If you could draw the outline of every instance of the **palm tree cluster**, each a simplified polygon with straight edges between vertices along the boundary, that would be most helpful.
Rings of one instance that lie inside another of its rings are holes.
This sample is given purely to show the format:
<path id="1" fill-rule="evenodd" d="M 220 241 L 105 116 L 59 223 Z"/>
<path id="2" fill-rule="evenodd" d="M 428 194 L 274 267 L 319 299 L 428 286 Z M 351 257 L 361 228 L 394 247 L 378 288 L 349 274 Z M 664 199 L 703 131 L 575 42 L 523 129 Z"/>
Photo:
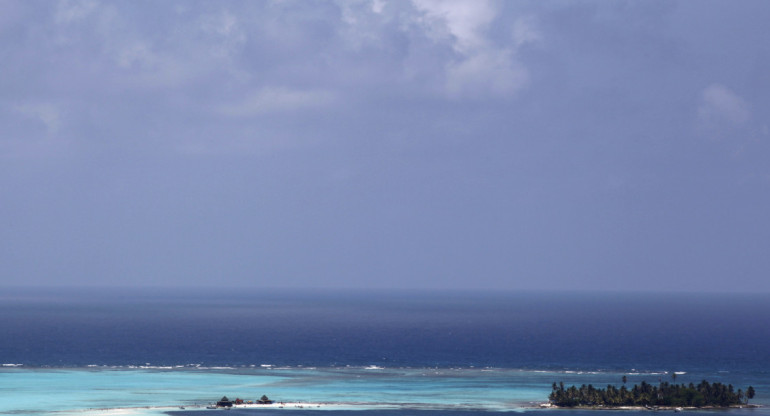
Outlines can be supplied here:
<path id="1" fill-rule="evenodd" d="M 753 387 L 749 386 L 745 394 L 740 388 L 736 392 L 732 384 L 710 383 L 704 380 L 697 385 L 673 384 L 666 382 L 661 382 L 659 386 L 654 386 L 643 381 L 629 390 L 624 386 L 617 388 L 610 384 L 604 389 L 585 384 L 579 387 L 573 386 L 565 388 L 564 383 L 553 383 L 549 399 L 552 404 L 561 407 L 590 406 L 659 406 L 682 407 L 725 407 L 747 403 L 755 394 Z"/>

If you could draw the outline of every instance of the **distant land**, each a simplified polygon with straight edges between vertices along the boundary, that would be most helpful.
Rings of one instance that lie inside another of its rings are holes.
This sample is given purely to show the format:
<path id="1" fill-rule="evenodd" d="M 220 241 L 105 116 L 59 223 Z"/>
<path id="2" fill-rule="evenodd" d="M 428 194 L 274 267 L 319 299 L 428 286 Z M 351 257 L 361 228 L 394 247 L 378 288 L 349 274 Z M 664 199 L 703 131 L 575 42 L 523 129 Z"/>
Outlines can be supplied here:
<path id="1" fill-rule="evenodd" d="M 662 381 L 658 387 L 643 381 L 629 389 L 624 385 L 619 388 L 609 384 L 606 388 L 595 388 L 592 384 L 586 385 L 565 387 L 563 382 L 558 383 L 554 382 L 549 397 L 549 405 L 568 408 L 583 407 L 620 409 L 625 408 L 721 408 L 751 406 L 747 402 L 755 396 L 755 389 L 750 385 L 745 392 L 741 389 L 736 390 L 732 384 L 712 383 L 704 380 L 697 385 L 673 384 Z"/>

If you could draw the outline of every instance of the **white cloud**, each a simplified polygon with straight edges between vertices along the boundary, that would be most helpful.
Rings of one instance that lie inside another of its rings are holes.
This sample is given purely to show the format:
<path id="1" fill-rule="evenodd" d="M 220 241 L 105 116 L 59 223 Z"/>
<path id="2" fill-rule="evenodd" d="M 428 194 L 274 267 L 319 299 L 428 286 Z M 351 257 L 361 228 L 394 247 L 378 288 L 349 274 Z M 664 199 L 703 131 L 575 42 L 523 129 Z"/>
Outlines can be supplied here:
<path id="1" fill-rule="evenodd" d="M 513 26 L 513 39 L 516 46 L 519 47 L 528 44 L 536 43 L 542 40 L 542 36 L 539 29 L 538 30 L 536 19 L 531 16 L 526 17 L 521 17 L 516 19 Z"/>
<path id="2" fill-rule="evenodd" d="M 238 28 L 238 23 L 236 17 L 228 11 L 224 11 L 216 15 L 212 15 L 204 16 L 202 26 L 205 31 L 210 32 L 217 33 L 223 36 L 230 36 L 239 31 Z"/>
<path id="3" fill-rule="evenodd" d="M 181 57 L 174 51 L 156 51 L 151 43 L 137 39 L 114 47 L 112 59 L 122 73 L 121 83 L 136 90 L 163 89 L 186 84 L 207 67 L 187 57 Z"/>
<path id="4" fill-rule="evenodd" d="M 5 116 L 0 118 L 0 123 L 5 123 L 0 130 L 0 159 L 11 158 L 17 158 L 60 157 L 67 154 L 72 148 L 72 141 L 67 138 L 65 120 L 66 113 L 62 105 L 44 101 L 30 101 L 14 104 L 0 104 L 0 114 Z"/>
<path id="5" fill-rule="evenodd" d="M 125 46 L 121 49 L 116 51 L 115 56 L 116 61 L 120 67 L 125 68 L 135 67 L 144 68 L 154 68 L 159 61 L 148 45 L 142 42 L 136 42 Z"/>
<path id="6" fill-rule="evenodd" d="M 56 23 L 69 23 L 81 20 L 92 14 L 98 8 L 98 2 L 95 0 L 62 0 L 59 1 L 55 17 Z"/>
<path id="7" fill-rule="evenodd" d="M 434 36 L 441 36 L 447 34 L 454 38 L 453 46 L 459 53 L 473 53 L 474 49 L 486 46 L 486 40 L 483 32 L 496 16 L 496 11 L 492 6 L 491 2 L 484 0 L 469 1 L 465 0 L 412 0 L 415 7 L 424 13 L 427 19 L 426 23 Z"/>
<path id="8" fill-rule="evenodd" d="M 214 38 L 216 47 L 209 49 L 214 55 L 223 56 L 231 55 L 237 52 L 246 41 L 247 37 L 237 17 L 229 11 L 225 10 L 219 13 L 202 16 L 200 26 L 203 32 Z"/>
<path id="9" fill-rule="evenodd" d="M 453 98 L 509 97 L 529 83 L 528 71 L 516 58 L 516 50 L 519 46 L 539 40 L 540 36 L 535 27 L 535 20 L 530 18 L 517 20 L 513 29 L 513 44 L 506 47 L 499 47 L 487 37 L 487 30 L 497 17 L 497 12 L 493 2 L 485 0 L 472 1 L 458 0 L 412 0 L 416 8 L 424 14 L 422 22 L 430 36 L 438 42 L 449 42 L 456 53 L 456 59 L 445 66 L 446 76 L 445 92 Z"/>
<path id="10" fill-rule="evenodd" d="M 529 80 L 528 71 L 511 58 L 511 53 L 507 51 L 496 51 L 492 50 L 477 53 L 466 59 L 450 65 L 447 69 L 447 93 L 453 97 L 462 97 L 479 98 L 487 96 L 504 96 L 512 94 L 527 84 Z"/>
<path id="11" fill-rule="evenodd" d="M 335 5 L 339 8 L 341 21 L 344 25 L 338 25 L 337 30 L 344 45 L 355 51 L 360 51 L 363 47 L 370 46 L 377 46 L 381 45 L 386 41 L 383 36 L 383 23 L 388 21 L 390 17 L 385 11 L 385 3 L 376 1 L 364 0 L 355 1 L 349 0 L 336 0 Z"/>
<path id="12" fill-rule="evenodd" d="M 383 11 L 385 6 L 385 2 L 382 0 L 373 0 L 372 3 L 371 8 L 372 6 L 372 11 L 379 14 Z"/>
<path id="13" fill-rule="evenodd" d="M 218 112 L 225 115 L 233 117 L 245 117 L 254 116 L 266 113 L 275 112 L 293 111 L 303 109 L 320 107 L 329 104 L 333 101 L 333 96 L 330 92 L 314 90 L 295 90 L 286 88 L 274 87 L 267 87 L 256 92 L 247 98 L 237 103 L 226 104 L 218 107 Z"/>
<path id="14" fill-rule="evenodd" d="M 37 121 L 43 124 L 49 134 L 53 134 L 57 133 L 60 127 L 61 117 L 61 113 L 59 109 L 56 105 L 49 103 L 30 103 L 18 105 L 15 108 L 17 112 L 29 118 Z"/>
<path id="15" fill-rule="evenodd" d="M 698 110 L 698 115 L 701 121 L 708 124 L 721 123 L 727 122 L 736 125 L 741 125 L 747 123 L 751 116 L 751 114 L 748 103 L 742 98 L 728 88 L 720 84 L 712 84 L 702 91 L 700 104 Z"/>
<path id="16" fill-rule="evenodd" d="M 750 104 L 737 94 L 722 84 L 711 84 L 702 91 L 697 109 L 696 132 L 703 137 L 715 140 L 729 140 L 734 143 L 740 144 L 739 148 L 734 152 L 735 156 L 740 155 L 750 139 L 756 132 L 752 133 L 756 128 L 752 126 Z"/>

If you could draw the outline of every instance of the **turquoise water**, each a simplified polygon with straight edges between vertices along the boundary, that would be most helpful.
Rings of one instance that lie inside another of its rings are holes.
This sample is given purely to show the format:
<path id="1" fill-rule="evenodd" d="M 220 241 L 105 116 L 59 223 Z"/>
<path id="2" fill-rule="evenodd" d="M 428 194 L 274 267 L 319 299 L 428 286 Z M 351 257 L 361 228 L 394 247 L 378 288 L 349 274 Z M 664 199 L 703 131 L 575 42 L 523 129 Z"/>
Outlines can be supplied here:
<path id="1" fill-rule="evenodd" d="M 210 370 L 112 369 L 15 369 L 0 370 L 0 414 L 43 414 L 60 410 L 117 409 L 133 409 L 140 414 L 155 414 L 164 409 L 140 409 L 144 407 L 171 407 L 200 405 L 212 402 L 224 395 L 253 400 L 265 394 L 276 400 L 289 402 L 322 403 L 322 408 L 336 408 L 361 409 L 393 406 L 402 407 L 436 408 L 449 406 L 491 409 L 506 409 L 520 407 L 543 398 L 545 384 L 527 381 L 526 373 L 511 371 L 408 369 L 394 371 L 383 369 L 244 369 L 225 371 Z"/>
<path id="2" fill-rule="evenodd" d="M 651 373 L 589 372 L 561 372 L 503 369 L 386 369 L 357 368 L 257 368 L 221 369 L 181 368 L 174 369 L 136 368 L 42 369 L 7 368 L 0 370 L 0 414 L 107 414 L 130 413 L 142 415 L 158 414 L 184 406 L 189 409 L 215 401 L 222 396 L 254 400 L 265 394 L 277 401 L 301 403 L 308 409 L 331 410 L 403 409 L 419 410 L 525 411 L 546 400 L 553 381 L 601 386 L 610 383 L 619 385 L 623 375 L 627 375 L 629 385 L 643 380 L 654 382 L 663 378 L 669 380 L 670 374 Z M 681 374 L 677 381 L 686 382 L 706 377 L 712 380 L 725 379 L 725 374 Z M 757 391 L 767 391 L 768 385 L 754 382 Z M 752 412 L 767 414 L 764 408 Z"/>
<path id="3" fill-rule="evenodd" d="M 275 381 L 275 377 L 259 375 L 243 376 L 216 373 L 127 369 L 120 370 L 98 369 L 30 369 L 0 370 L 0 414 L 45 414 L 53 411 L 72 410 L 134 408 L 188 404 L 203 400 L 214 389 L 231 391 L 246 390 L 247 386 L 257 386 Z M 157 412 L 143 411 L 140 414 L 152 414 Z"/>

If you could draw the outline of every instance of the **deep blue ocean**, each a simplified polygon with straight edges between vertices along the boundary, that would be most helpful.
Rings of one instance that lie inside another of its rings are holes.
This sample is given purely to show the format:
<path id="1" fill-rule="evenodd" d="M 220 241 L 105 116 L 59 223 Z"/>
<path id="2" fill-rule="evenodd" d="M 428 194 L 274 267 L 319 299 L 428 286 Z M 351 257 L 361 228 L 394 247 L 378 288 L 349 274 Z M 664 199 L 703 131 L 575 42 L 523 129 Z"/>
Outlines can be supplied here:
<path id="1" fill-rule="evenodd" d="M 363 379 L 382 384 L 380 392 L 429 369 L 437 375 L 430 380 L 440 389 L 450 380 L 508 384 L 512 392 L 521 387 L 523 398 L 546 401 L 551 382 L 618 384 L 623 374 L 633 381 L 670 381 L 675 371 L 680 382 L 719 381 L 757 389 L 756 403 L 768 403 L 770 380 L 770 296 L 764 294 L 499 293 L 245 290 L 223 286 L 204 290 L 152 289 L 12 289 L 0 295 L 0 394 L 19 394 L 13 380 L 76 373 L 78 377 L 98 371 L 133 375 L 132 371 L 152 371 L 166 377 L 204 371 L 214 374 L 267 376 L 270 369 L 280 371 L 281 383 L 261 384 L 284 394 L 302 395 L 296 386 L 280 389 L 293 379 L 295 386 L 305 379 L 309 397 L 325 388 L 316 371 L 339 378 L 340 401 L 351 401 L 343 394 Z M 368 416 L 419 415 L 440 411 L 414 408 L 356 410 L 368 412 Z M 457 408 L 455 416 L 491 411 L 480 404 Z M 483 384 L 469 387 L 451 386 L 451 394 L 484 392 Z M 3 413 L 36 413 L 10 404 Z M 417 390 L 433 391 L 422 381 Z M 195 401 L 179 393 L 180 400 Z M 283 409 L 284 413 L 303 411 Z"/>

